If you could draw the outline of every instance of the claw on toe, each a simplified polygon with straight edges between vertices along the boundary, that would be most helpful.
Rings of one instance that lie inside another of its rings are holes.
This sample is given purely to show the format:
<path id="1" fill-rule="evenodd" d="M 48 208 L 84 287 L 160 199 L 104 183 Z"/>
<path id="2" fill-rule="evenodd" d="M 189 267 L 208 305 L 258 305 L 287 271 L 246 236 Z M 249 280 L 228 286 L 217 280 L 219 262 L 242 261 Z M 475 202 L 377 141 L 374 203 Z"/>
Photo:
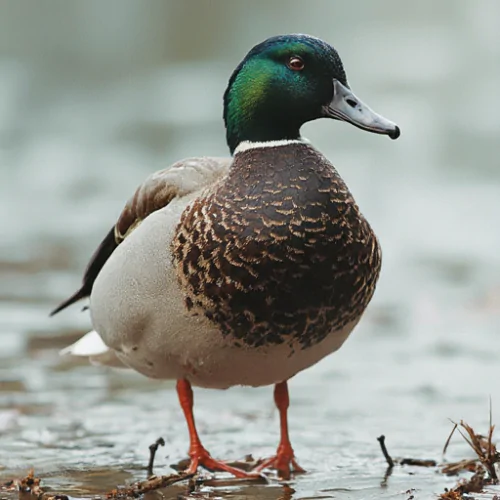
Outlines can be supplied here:
<path id="1" fill-rule="evenodd" d="M 197 472 L 198 467 L 202 467 L 211 472 L 228 472 L 237 478 L 246 479 L 256 479 L 261 477 L 260 474 L 253 471 L 247 472 L 238 468 L 229 465 L 222 461 L 216 460 L 212 458 L 206 449 L 202 447 L 198 447 L 197 449 L 190 452 L 191 461 L 188 467 L 184 472 L 187 474 L 193 474 Z"/>
<path id="2" fill-rule="evenodd" d="M 266 469 L 273 469 L 277 471 L 280 478 L 286 480 L 290 479 L 292 472 L 298 473 L 302 473 L 306 472 L 296 461 L 293 455 L 286 454 L 282 454 L 278 454 L 265 460 L 251 471 L 254 473 L 260 473 Z"/>

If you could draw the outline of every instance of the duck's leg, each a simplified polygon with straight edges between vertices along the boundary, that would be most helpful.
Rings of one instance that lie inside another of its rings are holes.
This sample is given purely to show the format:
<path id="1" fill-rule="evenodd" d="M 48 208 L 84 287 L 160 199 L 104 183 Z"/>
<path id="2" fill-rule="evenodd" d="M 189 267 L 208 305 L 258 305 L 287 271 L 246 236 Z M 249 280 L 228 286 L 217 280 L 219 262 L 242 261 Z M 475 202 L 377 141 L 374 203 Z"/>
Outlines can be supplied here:
<path id="1" fill-rule="evenodd" d="M 203 446 L 196 429 L 193 413 L 193 393 L 190 382 L 185 379 L 177 380 L 177 391 L 180 403 L 185 416 L 188 428 L 190 441 L 189 454 L 191 460 L 189 466 L 185 472 L 189 474 L 194 474 L 199 466 L 203 467 L 210 471 L 221 471 L 228 472 L 239 478 L 255 478 L 259 476 L 254 473 L 249 473 L 216 460 L 212 458 L 208 452 Z"/>
<path id="2" fill-rule="evenodd" d="M 276 455 L 265 460 L 252 471 L 258 473 L 267 468 L 273 468 L 277 470 L 281 478 L 285 479 L 289 479 L 292 471 L 292 466 L 294 472 L 306 472 L 303 468 L 298 465 L 294 457 L 294 452 L 290 442 L 288 430 L 287 412 L 289 405 L 289 398 L 287 382 L 285 381 L 275 385 L 274 394 L 274 399 L 280 415 L 280 441 L 277 450 Z"/>

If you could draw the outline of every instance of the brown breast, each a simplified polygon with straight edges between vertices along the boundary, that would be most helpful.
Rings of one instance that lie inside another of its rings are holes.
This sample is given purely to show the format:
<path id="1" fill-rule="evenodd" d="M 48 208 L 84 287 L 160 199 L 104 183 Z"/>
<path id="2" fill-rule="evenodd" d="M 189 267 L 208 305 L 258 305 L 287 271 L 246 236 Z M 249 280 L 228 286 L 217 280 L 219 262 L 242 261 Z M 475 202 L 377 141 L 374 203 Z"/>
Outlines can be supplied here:
<path id="1" fill-rule="evenodd" d="M 218 326 L 223 335 L 232 336 L 236 343 L 252 346 L 298 341 L 303 348 L 313 345 L 360 316 L 373 295 L 381 264 L 380 251 L 376 237 L 359 210 L 344 182 L 330 163 L 313 148 L 304 143 L 273 148 L 251 149 L 237 154 L 228 176 L 211 191 L 191 204 L 185 211 L 176 232 L 172 248 L 180 282 L 186 292 L 186 306 L 193 313 L 202 313 Z"/>

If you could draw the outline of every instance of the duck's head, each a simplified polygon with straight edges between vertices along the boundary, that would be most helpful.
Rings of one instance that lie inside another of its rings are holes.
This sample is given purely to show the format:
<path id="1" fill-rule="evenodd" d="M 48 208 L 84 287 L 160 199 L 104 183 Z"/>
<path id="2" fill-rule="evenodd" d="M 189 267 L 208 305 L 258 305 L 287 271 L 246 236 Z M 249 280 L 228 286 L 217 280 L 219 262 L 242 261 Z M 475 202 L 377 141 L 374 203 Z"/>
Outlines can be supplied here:
<path id="1" fill-rule="evenodd" d="M 307 35 L 295 34 L 272 37 L 253 47 L 233 73 L 224 96 L 224 117 L 227 133 L 227 141 L 232 153 L 241 141 L 268 141 L 300 138 L 299 128 L 306 122 L 320 118 L 331 118 L 344 121 L 371 132 L 387 135 L 395 140 L 401 134 L 398 126 L 372 110 L 350 91 L 342 62 L 336 50 L 324 41 Z"/>

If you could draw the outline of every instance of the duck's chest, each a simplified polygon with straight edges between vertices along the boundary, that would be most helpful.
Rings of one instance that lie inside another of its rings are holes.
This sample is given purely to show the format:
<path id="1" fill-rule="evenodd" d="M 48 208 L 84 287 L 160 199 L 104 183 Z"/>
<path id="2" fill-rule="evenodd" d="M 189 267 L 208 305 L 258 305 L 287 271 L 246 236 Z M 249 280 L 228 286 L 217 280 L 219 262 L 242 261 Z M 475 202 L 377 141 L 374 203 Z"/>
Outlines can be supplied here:
<path id="1" fill-rule="evenodd" d="M 303 146 L 289 158 L 278 157 L 269 154 L 254 161 L 254 155 L 236 159 L 228 178 L 211 193 L 197 200 L 184 212 L 173 243 L 174 258 L 180 282 L 186 294 L 186 306 L 194 314 L 203 314 L 218 326 L 222 334 L 234 337 L 235 342 L 255 346 L 267 344 L 298 343 L 304 348 L 323 340 L 328 334 L 339 330 L 360 316 L 371 298 L 380 269 L 380 254 L 376 237 L 361 214 L 345 184 L 331 165 L 311 148 Z"/>

